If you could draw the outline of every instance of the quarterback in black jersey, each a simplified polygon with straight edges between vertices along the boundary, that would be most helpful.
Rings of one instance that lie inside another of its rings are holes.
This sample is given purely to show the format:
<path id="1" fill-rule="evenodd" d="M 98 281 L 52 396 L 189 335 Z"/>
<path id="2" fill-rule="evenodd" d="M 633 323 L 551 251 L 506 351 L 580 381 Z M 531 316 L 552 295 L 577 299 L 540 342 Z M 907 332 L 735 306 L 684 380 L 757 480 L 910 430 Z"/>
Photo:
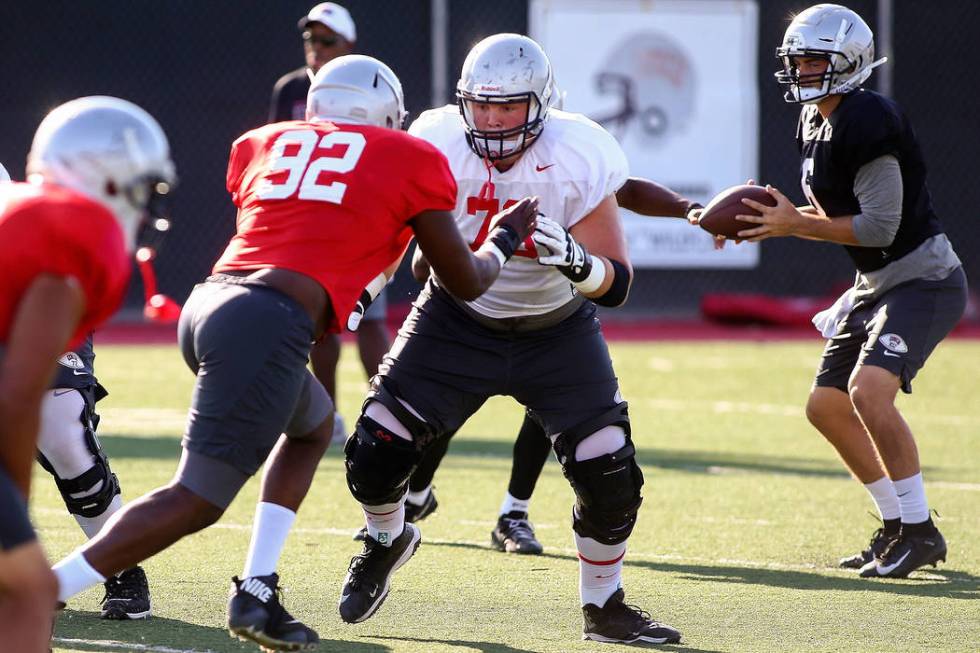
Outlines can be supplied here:
<path id="1" fill-rule="evenodd" d="M 914 435 L 894 404 L 898 391 L 911 392 L 911 382 L 937 344 L 952 330 L 966 307 L 966 277 L 932 207 L 923 158 L 910 122 L 894 101 L 860 86 L 885 59 L 875 60 L 873 34 L 861 17 L 846 7 L 820 3 L 795 16 L 776 52 L 784 67 L 776 75 L 788 102 L 803 104 L 796 136 L 801 158 L 801 184 L 810 206 L 795 208 L 779 190 L 768 188 L 778 205 L 771 208 L 750 200 L 742 200 L 763 215 L 738 217 L 749 224 L 738 236 L 755 242 L 769 237 L 794 236 L 843 244 L 857 268 L 855 284 L 830 308 L 813 319 L 828 340 L 805 411 L 809 420 L 836 449 L 851 473 L 863 483 L 877 505 L 883 522 L 865 551 L 841 560 L 841 566 L 859 568 L 861 577 L 904 577 L 917 568 L 946 560 L 946 541 L 930 519 Z"/>

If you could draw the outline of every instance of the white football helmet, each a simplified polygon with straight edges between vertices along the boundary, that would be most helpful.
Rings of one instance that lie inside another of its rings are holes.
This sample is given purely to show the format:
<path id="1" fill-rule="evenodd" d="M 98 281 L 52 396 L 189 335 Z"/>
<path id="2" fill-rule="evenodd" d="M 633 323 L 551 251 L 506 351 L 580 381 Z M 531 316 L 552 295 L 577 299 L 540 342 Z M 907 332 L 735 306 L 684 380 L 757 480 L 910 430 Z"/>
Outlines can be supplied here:
<path id="1" fill-rule="evenodd" d="M 322 66 L 312 79 L 307 98 L 306 117 L 308 121 L 323 120 L 340 123 L 353 123 L 400 129 L 406 116 L 402 86 L 397 76 L 386 64 L 372 57 L 363 55 L 345 55 L 334 59 Z"/>
<path id="2" fill-rule="evenodd" d="M 27 162 L 28 181 L 53 183 L 74 189 L 107 206 L 119 221 L 128 251 L 135 249 L 137 234 L 145 220 L 164 221 L 165 197 L 176 182 L 175 168 L 170 156 L 168 140 L 158 122 L 141 108 L 125 100 L 104 96 L 91 96 L 73 100 L 54 109 L 42 121 L 35 135 Z"/>
<path id="3" fill-rule="evenodd" d="M 551 64 L 543 49 L 533 40 L 523 35 L 504 33 L 485 38 L 474 46 L 465 59 L 457 89 L 457 98 L 465 126 L 467 142 L 477 155 L 492 160 L 502 159 L 521 152 L 531 145 L 544 126 L 549 109 L 559 98 L 553 79 Z M 472 109 L 473 103 L 506 103 L 527 101 L 527 112 L 523 125 L 507 130 L 477 130 Z"/>
<path id="4" fill-rule="evenodd" d="M 782 44 L 776 49 L 776 56 L 782 60 L 783 69 L 775 73 L 777 82 L 787 88 L 784 98 L 787 102 L 810 104 L 833 94 L 843 94 L 858 88 L 870 75 L 873 69 L 885 62 L 888 58 L 874 59 L 874 40 L 872 30 L 858 14 L 844 6 L 832 4 L 818 4 L 807 9 L 795 17 L 785 32 Z M 824 74 L 801 76 L 793 61 L 793 57 L 815 57 L 827 59 L 829 64 Z"/>

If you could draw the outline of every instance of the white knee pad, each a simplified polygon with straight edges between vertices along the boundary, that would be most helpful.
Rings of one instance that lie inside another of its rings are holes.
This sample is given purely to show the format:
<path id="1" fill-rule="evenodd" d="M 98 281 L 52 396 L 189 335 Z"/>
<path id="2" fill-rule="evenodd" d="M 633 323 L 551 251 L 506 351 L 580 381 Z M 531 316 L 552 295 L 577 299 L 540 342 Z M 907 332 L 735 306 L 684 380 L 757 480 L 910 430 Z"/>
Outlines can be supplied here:
<path id="1" fill-rule="evenodd" d="M 575 450 L 575 461 L 581 461 L 597 458 L 603 455 L 615 453 L 626 445 L 626 435 L 622 426 L 610 425 L 602 428 L 581 440 Z"/>
<path id="2" fill-rule="evenodd" d="M 95 457 L 85 440 L 85 430 L 80 418 L 86 401 L 78 390 L 61 388 L 48 391 L 42 403 L 38 443 L 38 449 L 52 466 L 57 476 L 63 479 L 73 479 L 92 468 L 95 463 Z"/>

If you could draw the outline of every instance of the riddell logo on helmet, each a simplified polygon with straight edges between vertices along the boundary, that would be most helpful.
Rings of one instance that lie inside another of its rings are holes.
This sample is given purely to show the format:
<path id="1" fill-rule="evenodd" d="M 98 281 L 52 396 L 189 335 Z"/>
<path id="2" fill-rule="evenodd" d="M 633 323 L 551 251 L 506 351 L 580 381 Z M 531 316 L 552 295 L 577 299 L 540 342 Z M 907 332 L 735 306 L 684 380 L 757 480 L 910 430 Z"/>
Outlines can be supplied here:
<path id="1" fill-rule="evenodd" d="M 479 92 L 497 92 L 501 90 L 501 87 L 498 85 L 479 84 L 475 86 L 474 91 Z"/>

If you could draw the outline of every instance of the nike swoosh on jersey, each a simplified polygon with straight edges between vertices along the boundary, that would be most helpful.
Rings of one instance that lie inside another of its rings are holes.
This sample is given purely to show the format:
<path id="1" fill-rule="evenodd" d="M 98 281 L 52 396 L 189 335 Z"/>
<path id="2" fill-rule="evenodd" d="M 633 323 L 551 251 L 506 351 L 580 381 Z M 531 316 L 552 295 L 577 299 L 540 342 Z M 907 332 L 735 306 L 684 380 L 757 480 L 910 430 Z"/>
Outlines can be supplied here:
<path id="1" fill-rule="evenodd" d="M 542 172 L 555 165 L 557 165 L 553 163 L 544 166 L 536 165 L 535 169 L 536 169 L 537 172 Z"/>
<path id="2" fill-rule="evenodd" d="M 889 351 L 884 351 L 886 352 L 883 352 L 885 356 L 894 357 L 901 357 L 900 355 Z"/>
<path id="3" fill-rule="evenodd" d="M 884 576 L 889 574 L 893 570 L 903 563 L 906 558 L 911 554 L 911 550 L 905 553 L 899 560 L 894 563 L 890 565 L 883 565 L 879 564 L 876 569 L 879 575 Z"/>

